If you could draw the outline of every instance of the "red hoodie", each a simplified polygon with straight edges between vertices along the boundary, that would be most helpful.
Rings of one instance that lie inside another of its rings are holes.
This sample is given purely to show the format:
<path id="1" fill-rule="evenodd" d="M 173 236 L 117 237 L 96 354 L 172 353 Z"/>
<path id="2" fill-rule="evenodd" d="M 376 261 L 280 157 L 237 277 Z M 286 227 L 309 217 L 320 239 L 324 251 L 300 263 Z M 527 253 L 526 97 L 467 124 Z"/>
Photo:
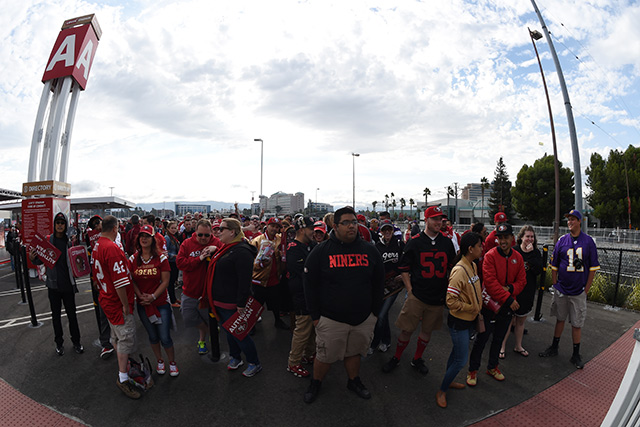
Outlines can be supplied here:
<path id="1" fill-rule="evenodd" d="M 183 271 L 183 284 L 182 293 L 189 297 L 199 299 L 203 294 L 204 285 L 207 269 L 207 265 L 206 258 L 203 262 L 199 259 L 202 250 L 206 247 L 213 245 L 221 248 L 223 244 L 217 237 L 211 235 L 209 242 L 204 245 L 200 244 L 197 239 L 195 232 L 191 237 L 185 240 L 180 247 L 179 251 L 176 258 L 176 263 L 179 270 Z"/>
<path id="2" fill-rule="evenodd" d="M 505 256 L 500 247 L 496 247 L 486 253 L 485 257 L 482 264 L 483 272 L 483 285 L 490 296 L 502 305 L 506 304 L 510 305 L 513 301 L 519 295 L 526 285 L 526 273 L 523 259 L 519 252 L 511 249 L 509 256 Z M 510 285 L 512 287 L 511 291 L 505 290 L 504 287 Z"/>

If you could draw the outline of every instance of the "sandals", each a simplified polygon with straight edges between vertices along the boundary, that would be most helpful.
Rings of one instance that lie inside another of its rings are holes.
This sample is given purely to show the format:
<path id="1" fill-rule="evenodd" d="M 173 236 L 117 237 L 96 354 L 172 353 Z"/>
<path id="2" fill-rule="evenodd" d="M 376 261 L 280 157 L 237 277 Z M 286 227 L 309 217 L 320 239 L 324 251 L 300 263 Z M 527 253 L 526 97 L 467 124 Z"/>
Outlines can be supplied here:
<path id="1" fill-rule="evenodd" d="M 513 350 L 514 352 L 519 354 L 524 357 L 528 357 L 529 355 L 529 353 L 524 348 L 521 350 L 517 350 L 515 349 Z"/>
<path id="2" fill-rule="evenodd" d="M 504 351 L 500 351 L 499 355 L 499 359 L 505 359 L 506 357 L 506 355 Z"/>

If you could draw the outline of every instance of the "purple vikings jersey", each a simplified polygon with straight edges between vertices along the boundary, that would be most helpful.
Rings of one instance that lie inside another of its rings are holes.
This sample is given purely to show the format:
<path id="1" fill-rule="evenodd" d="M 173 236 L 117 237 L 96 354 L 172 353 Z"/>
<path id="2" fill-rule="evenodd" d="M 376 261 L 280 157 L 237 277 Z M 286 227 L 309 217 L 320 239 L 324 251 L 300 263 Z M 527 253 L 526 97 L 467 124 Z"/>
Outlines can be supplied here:
<path id="1" fill-rule="evenodd" d="M 554 287 L 563 294 L 568 295 L 579 295 L 584 291 L 590 271 L 596 271 L 600 268 L 596 246 L 592 238 L 585 233 L 581 232 L 579 236 L 575 238 L 569 233 L 561 237 L 556 244 L 553 253 L 553 257 L 551 265 L 552 270 L 558 271 L 558 279 L 557 283 Z M 577 258 L 581 259 L 583 265 L 576 269 L 575 263 Z"/>

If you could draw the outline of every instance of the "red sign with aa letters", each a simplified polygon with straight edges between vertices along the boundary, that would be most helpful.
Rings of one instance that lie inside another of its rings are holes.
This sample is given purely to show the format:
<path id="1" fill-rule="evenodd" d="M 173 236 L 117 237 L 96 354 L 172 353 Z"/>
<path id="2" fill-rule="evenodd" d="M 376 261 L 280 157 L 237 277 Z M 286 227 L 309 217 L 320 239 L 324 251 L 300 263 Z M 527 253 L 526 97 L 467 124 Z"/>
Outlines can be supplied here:
<path id="1" fill-rule="evenodd" d="M 259 302 L 252 297 L 249 297 L 245 306 L 245 310 L 241 316 L 238 311 L 231 316 L 223 325 L 224 328 L 240 340 L 244 339 L 255 325 L 264 308 Z"/>
<path id="2" fill-rule="evenodd" d="M 91 25 L 87 24 L 82 26 L 71 28 L 66 28 L 60 32 L 55 43 L 46 67 L 42 80 L 43 82 L 60 77 L 72 76 L 82 89 L 84 90 L 86 86 L 89 74 L 98 44 L 98 39 Z"/>
<path id="3" fill-rule="evenodd" d="M 43 263 L 47 268 L 53 269 L 57 261 L 61 254 L 61 252 L 45 238 L 41 235 L 39 233 L 35 233 L 29 244 L 30 247 L 35 249 L 36 253 L 38 257 Z"/>

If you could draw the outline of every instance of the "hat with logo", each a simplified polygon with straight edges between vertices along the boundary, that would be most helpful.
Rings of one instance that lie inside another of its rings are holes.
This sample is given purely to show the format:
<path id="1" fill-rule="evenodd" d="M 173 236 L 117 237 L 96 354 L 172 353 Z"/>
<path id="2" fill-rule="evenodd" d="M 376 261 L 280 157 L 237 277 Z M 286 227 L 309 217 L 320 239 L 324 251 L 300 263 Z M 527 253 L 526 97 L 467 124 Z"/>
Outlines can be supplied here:
<path id="1" fill-rule="evenodd" d="M 430 206 L 425 212 L 425 219 L 444 216 L 444 214 L 440 206 Z"/>
<path id="2" fill-rule="evenodd" d="M 391 221 L 391 220 L 385 219 L 380 223 L 379 230 L 381 231 L 386 227 L 391 227 L 393 230 L 394 226 L 392 222 Z"/>
<path id="3" fill-rule="evenodd" d="M 219 221 L 214 221 L 212 224 L 212 230 L 218 228 L 220 228 L 221 225 Z"/>
<path id="4" fill-rule="evenodd" d="M 314 226 L 314 223 L 311 218 L 307 217 L 299 216 L 301 217 L 297 217 L 294 221 L 294 226 L 296 231 L 300 230 L 301 229 Z"/>
<path id="5" fill-rule="evenodd" d="M 139 232 L 139 234 L 145 233 L 151 236 L 153 236 L 155 233 L 153 227 L 150 225 L 146 225 L 142 226 Z"/>
<path id="6" fill-rule="evenodd" d="M 500 223 L 507 222 L 507 217 L 505 213 L 503 212 L 499 212 L 495 214 L 494 219 L 494 223 Z"/>
<path id="7" fill-rule="evenodd" d="M 357 215 L 357 220 L 360 221 L 366 221 L 366 217 L 364 215 L 360 214 Z"/>
<path id="8" fill-rule="evenodd" d="M 565 214 L 564 217 L 573 216 L 579 221 L 582 221 L 582 216 L 581 212 L 575 209 L 572 209 L 572 210 Z"/>
<path id="9" fill-rule="evenodd" d="M 323 221 L 317 221 L 313 224 L 314 228 L 314 231 L 321 231 L 326 234 L 327 232 L 327 226 L 325 222 Z"/>
<path id="10" fill-rule="evenodd" d="M 496 229 L 496 236 L 506 236 L 511 235 L 513 234 L 513 230 L 511 225 L 505 222 L 498 225 Z"/>
<path id="11" fill-rule="evenodd" d="M 267 225 L 272 225 L 272 224 L 280 227 L 282 226 L 281 221 L 276 217 L 272 217 L 267 221 Z"/>

